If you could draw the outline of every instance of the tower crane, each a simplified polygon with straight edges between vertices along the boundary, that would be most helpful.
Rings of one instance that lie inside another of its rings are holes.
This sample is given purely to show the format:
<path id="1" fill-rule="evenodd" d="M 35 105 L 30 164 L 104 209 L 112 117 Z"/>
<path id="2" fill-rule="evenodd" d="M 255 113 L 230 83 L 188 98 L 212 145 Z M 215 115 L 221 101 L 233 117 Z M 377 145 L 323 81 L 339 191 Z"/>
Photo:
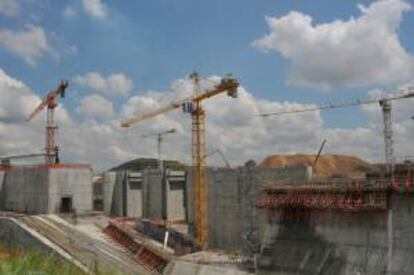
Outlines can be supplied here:
<path id="1" fill-rule="evenodd" d="M 143 138 L 147 138 L 156 136 L 157 137 L 158 147 L 157 145 L 158 161 L 158 168 L 162 173 L 163 169 L 162 152 L 162 143 L 165 135 L 172 134 L 177 132 L 175 128 L 173 128 L 171 129 L 166 131 L 155 133 L 150 134 L 142 135 Z"/>
<path id="2" fill-rule="evenodd" d="M 393 137 L 392 128 L 391 109 L 392 111 L 391 103 L 392 101 L 414 97 L 414 86 L 411 86 L 406 89 L 409 92 L 401 93 L 405 90 L 400 90 L 399 92 L 388 95 L 378 99 L 361 99 L 353 100 L 337 103 L 332 103 L 324 104 L 314 107 L 290 110 L 262 113 L 258 114 L 263 117 L 275 116 L 280 115 L 298 113 L 313 111 L 347 107 L 377 103 L 381 106 L 382 112 L 383 113 L 385 154 L 385 162 L 389 171 L 392 169 L 394 162 Z"/>
<path id="3" fill-rule="evenodd" d="M 205 248 L 208 243 L 207 220 L 207 189 L 205 165 L 206 158 L 205 137 L 205 112 L 201 105 L 202 101 L 227 91 L 227 95 L 233 98 L 237 98 L 237 90 L 239 83 L 235 78 L 229 75 L 221 79 L 220 83 L 202 93 L 199 86 L 200 76 L 194 71 L 190 76 L 194 83 L 194 94 L 181 100 L 171 103 L 152 112 L 137 115 L 128 119 L 121 121 L 121 127 L 129 127 L 137 123 L 147 120 L 164 113 L 180 108 L 185 112 L 191 114 L 192 120 L 192 160 L 194 172 L 194 184 L 195 228 L 195 239 Z"/>
<path id="4" fill-rule="evenodd" d="M 47 164 L 59 163 L 58 151 L 59 149 L 56 143 L 56 131 L 57 127 L 55 123 L 54 113 L 55 109 L 58 106 L 57 101 L 59 95 L 62 99 L 65 95 L 65 91 L 68 86 L 68 81 L 62 80 L 60 84 L 53 90 L 51 91 L 43 98 L 41 102 L 27 118 L 26 121 L 29 121 L 45 108 L 47 108 L 46 137 L 46 144 L 45 149 L 46 151 L 45 160 Z"/>

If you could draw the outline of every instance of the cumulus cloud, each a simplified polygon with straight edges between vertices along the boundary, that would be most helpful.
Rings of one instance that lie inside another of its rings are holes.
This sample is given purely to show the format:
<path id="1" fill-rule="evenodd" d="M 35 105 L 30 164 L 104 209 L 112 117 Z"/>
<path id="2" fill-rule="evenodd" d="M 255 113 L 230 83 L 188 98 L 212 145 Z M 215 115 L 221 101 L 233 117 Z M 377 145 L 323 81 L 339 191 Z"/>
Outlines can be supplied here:
<path id="1" fill-rule="evenodd" d="M 82 0 L 82 4 L 84 9 L 86 13 L 95 18 L 102 19 L 106 17 L 107 15 L 107 8 L 105 4 L 100 0 Z"/>
<path id="2" fill-rule="evenodd" d="M 81 76 L 75 77 L 75 82 L 82 86 L 89 88 L 96 92 L 102 93 L 108 95 L 128 95 L 133 88 L 133 81 L 121 73 L 112 74 L 107 77 L 105 77 L 100 74 L 96 72 L 91 72 Z"/>
<path id="3" fill-rule="evenodd" d="M 77 110 L 86 117 L 88 118 L 105 119 L 113 117 L 115 113 L 112 103 L 100 95 L 94 94 L 85 97 L 81 100 Z"/>
<path id="4" fill-rule="evenodd" d="M 265 112 L 313 106 L 290 102 L 278 102 L 255 97 L 252 93 L 241 87 L 239 91 L 239 98 L 235 99 L 228 97 L 224 94 L 209 99 L 203 105 L 206 111 L 206 139 L 208 151 L 218 147 L 233 165 L 239 165 L 250 159 L 261 160 L 269 154 L 300 153 L 315 153 L 323 139 L 329 140 L 323 153 L 337 153 L 358 156 L 370 160 L 383 161 L 383 129 L 381 117 L 372 116 L 366 126 L 347 128 L 326 126 L 320 112 L 315 112 L 271 117 L 264 119 L 254 114 Z M 59 130 L 58 143 L 61 147 L 62 161 L 89 162 L 98 170 L 110 167 L 137 157 L 156 157 L 157 138 L 142 138 L 144 134 L 154 133 L 175 128 L 178 132 L 165 138 L 162 149 L 165 158 L 177 159 L 186 163 L 191 163 L 191 116 L 178 109 L 125 129 L 120 127 L 119 119 L 139 113 L 151 111 L 173 101 L 191 95 L 192 85 L 188 78 L 174 80 L 168 92 L 151 91 L 130 97 L 119 110 L 113 110 L 112 104 L 99 95 L 90 95 L 83 99 L 78 108 L 82 117 L 73 120 L 62 105 L 57 111 Z M 41 151 L 44 146 L 44 131 L 45 115 L 40 115 L 30 123 L 24 122 L 24 118 L 35 106 L 39 101 L 39 97 L 20 81 L 9 76 L 5 72 L 0 71 L 0 140 L 0 154 L 5 155 Z M 411 109 L 399 106 L 394 102 L 394 126 L 396 155 L 414 155 L 414 149 L 409 145 L 414 138 L 414 123 L 410 118 L 413 114 Z M 216 153 L 208 158 L 208 164 L 218 166 L 225 165 Z M 401 100 L 398 104 L 409 104 Z M 381 109 L 376 105 L 379 114 Z"/>
<path id="5" fill-rule="evenodd" d="M 411 10 L 411 6 L 408 2 L 401 0 L 380 0 L 368 6 L 358 5 L 361 15 L 356 18 L 351 17 L 348 21 L 338 20 L 317 25 L 312 23 L 312 17 L 297 11 L 293 11 L 281 17 L 265 17 L 270 29 L 269 33 L 263 37 L 253 42 L 254 46 L 265 51 L 274 51 L 290 62 L 290 71 L 288 83 L 294 85 L 307 86 L 328 89 L 339 86 L 350 87 L 354 86 L 379 85 L 405 81 L 414 75 L 414 57 L 404 49 L 399 39 L 398 32 L 404 13 Z"/>
<path id="6" fill-rule="evenodd" d="M 30 25 L 26 25 L 25 29 L 17 31 L 13 30 L 5 29 L 0 29 L 0 44 L 9 51 L 15 55 L 21 58 L 30 65 L 35 65 L 38 59 L 50 53 L 51 49 L 48 43 L 45 32 L 43 28 L 39 26 Z"/>
<path id="7" fill-rule="evenodd" d="M 12 123 L 20 121 L 24 121 L 25 118 L 33 108 L 33 106 L 37 105 L 40 101 L 38 97 L 33 94 L 28 87 L 21 82 L 13 78 L 8 75 L 0 68 L 0 96 L 1 100 L 0 111 L 0 120 L 4 123 Z"/>
<path id="8" fill-rule="evenodd" d="M 1 14 L 8 17 L 16 17 L 20 12 L 20 5 L 18 1 L 16 0 L 0 0 L 0 14 Z"/>
<path id="9" fill-rule="evenodd" d="M 8 51 L 18 57 L 23 59 L 28 64 L 31 66 L 35 66 L 39 60 L 45 56 L 48 56 L 57 59 L 61 58 L 62 56 L 76 54 L 77 50 L 76 46 L 66 44 L 62 37 L 54 33 L 47 35 L 44 29 L 40 26 L 27 24 L 22 30 L 0 29 L 0 46 L 4 47 Z"/>

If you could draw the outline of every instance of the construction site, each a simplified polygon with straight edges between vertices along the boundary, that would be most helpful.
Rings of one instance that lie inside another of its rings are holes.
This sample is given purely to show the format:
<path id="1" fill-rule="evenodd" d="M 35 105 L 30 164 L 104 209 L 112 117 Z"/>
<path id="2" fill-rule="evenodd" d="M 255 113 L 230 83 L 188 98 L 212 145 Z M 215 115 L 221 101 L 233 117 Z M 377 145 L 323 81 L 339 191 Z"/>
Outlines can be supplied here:
<path id="1" fill-rule="evenodd" d="M 146 1 L 70 0 L 64 1 L 0 0 L 0 275 L 285 275 L 414 275 L 414 43 L 412 32 L 414 21 L 414 4 L 411 0 L 303 1 L 168 0 Z"/>
<path id="2" fill-rule="evenodd" d="M 240 81 L 230 75 L 223 77 L 214 87 L 201 91 L 199 83 L 199 75 L 193 72 L 189 77 L 195 86 L 193 95 L 147 113 L 142 113 L 119 122 L 121 127 L 131 127 L 164 113 L 180 109 L 191 115 L 192 133 L 192 165 L 170 160 L 163 160 L 162 147 L 165 136 L 174 133 L 175 129 L 148 135 L 158 141 L 158 159 L 142 158 L 125 163 L 99 174 L 93 172 L 90 164 L 62 162 L 59 155 L 60 149 L 56 139 L 55 111 L 59 100 L 64 97 L 69 85 L 68 81 L 63 81 L 47 95 L 28 117 L 28 121 L 45 110 L 46 114 L 45 152 L 40 154 L 6 156 L 1 158 L 0 177 L 0 245 L 10 250 L 39 251 L 75 266 L 80 273 L 91 274 L 111 270 L 112 274 L 238 274 L 412 274 L 414 258 L 414 220 L 413 216 L 414 164 L 408 160 L 402 163 L 395 162 L 393 152 L 393 139 L 391 117 L 391 101 L 414 97 L 412 86 L 403 94 L 394 94 L 380 99 L 323 105 L 316 108 L 259 114 L 264 117 L 365 104 L 378 104 L 383 110 L 385 163 L 372 164 L 352 156 L 323 154 L 325 139 L 316 155 L 270 155 L 260 163 L 247 159 L 244 166 L 232 167 L 221 151 L 217 150 L 226 165 L 213 167 L 206 166 L 205 118 L 207 114 L 201 105 L 204 100 L 223 94 L 236 99 Z M 13 164 L 17 160 L 38 157 L 45 159 L 36 164 Z"/>

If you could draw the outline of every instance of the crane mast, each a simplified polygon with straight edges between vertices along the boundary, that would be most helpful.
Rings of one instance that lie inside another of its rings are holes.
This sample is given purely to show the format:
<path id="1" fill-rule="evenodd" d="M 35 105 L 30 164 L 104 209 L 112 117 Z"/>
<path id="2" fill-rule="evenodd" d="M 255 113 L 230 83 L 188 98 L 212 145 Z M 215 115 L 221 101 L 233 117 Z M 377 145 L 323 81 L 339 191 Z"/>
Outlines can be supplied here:
<path id="1" fill-rule="evenodd" d="M 386 162 L 388 172 L 391 172 L 395 162 L 394 157 L 393 137 L 392 126 L 392 122 L 391 109 L 392 111 L 391 102 L 388 100 L 380 100 L 379 103 L 382 109 L 383 116 L 384 130 L 384 138 L 385 160 L 385 164 Z"/>
<path id="2" fill-rule="evenodd" d="M 156 136 L 157 138 L 157 150 L 158 164 L 158 168 L 161 173 L 163 172 L 163 166 L 162 149 L 162 145 L 164 138 L 165 135 L 172 134 L 177 132 L 175 128 L 173 128 L 171 129 L 163 132 L 159 132 L 155 134 L 148 134 L 141 136 L 144 138 L 146 138 Z"/>
<path id="3" fill-rule="evenodd" d="M 56 127 L 54 112 L 57 105 L 56 103 L 56 99 L 54 97 L 50 102 L 47 107 L 47 116 L 46 137 L 46 142 L 45 140 L 46 146 L 45 145 L 46 153 L 46 163 L 50 164 L 55 162 L 59 162 L 55 159 L 55 153 L 57 149 L 56 142 L 56 135 L 57 125 Z"/>
<path id="4" fill-rule="evenodd" d="M 201 101 L 194 101 L 194 109 L 191 114 L 192 118 L 192 163 L 194 171 L 194 194 L 195 232 L 195 238 L 204 246 L 206 246 L 208 242 L 207 217 L 207 182 L 205 165 L 206 161 L 205 127 L 205 112 L 201 105 Z M 200 95 L 200 91 L 199 78 L 198 74 L 195 72 L 190 75 L 190 77 L 194 82 L 194 96 L 196 97 Z"/>

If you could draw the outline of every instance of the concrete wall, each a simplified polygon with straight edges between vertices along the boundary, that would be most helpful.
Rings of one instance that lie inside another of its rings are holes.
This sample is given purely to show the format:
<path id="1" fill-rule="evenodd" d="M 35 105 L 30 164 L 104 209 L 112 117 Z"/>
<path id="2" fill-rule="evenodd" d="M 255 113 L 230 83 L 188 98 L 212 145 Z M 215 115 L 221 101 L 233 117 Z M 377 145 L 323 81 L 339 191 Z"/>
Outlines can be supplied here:
<path id="1" fill-rule="evenodd" d="M 259 228 L 260 219 L 255 206 L 260 194 L 260 185 L 267 181 L 283 180 L 305 181 L 311 178 L 311 170 L 307 167 L 287 167 L 283 168 L 262 169 L 250 168 L 229 169 L 225 168 L 209 169 L 207 173 L 208 183 L 208 215 L 209 247 L 215 249 L 253 251 L 258 248 L 259 238 Z M 142 184 L 134 186 L 129 183 L 128 171 L 112 172 L 105 174 L 104 187 L 104 207 L 106 215 L 139 217 L 139 206 L 142 202 L 142 218 L 155 219 L 184 220 L 188 221 L 191 232 L 194 226 L 193 189 L 192 169 L 188 169 L 187 174 L 165 171 L 165 180 L 158 170 L 148 169 L 142 171 Z"/>
<path id="2" fill-rule="evenodd" d="M 212 168 L 207 170 L 208 194 L 208 230 L 209 248 L 233 251 L 238 250 L 249 254 L 258 249 L 259 239 L 259 226 L 261 217 L 257 214 L 256 203 L 259 198 L 260 192 L 260 187 L 263 182 L 281 180 L 305 181 L 310 180 L 312 175 L 310 167 L 288 167 L 282 168 L 260 169 L 243 167 L 238 169 L 220 168 Z M 187 190 L 188 219 L 191 232 L 194 227 L 193 186 L 192 170 L 188 169 Z"/>
<path id="3" fill-rule="evenodd" d="M 346 212 L 310 211 L 307 215 L 303 215 L 300 220 L 281 220 L 279 215 L 270 215 L 264 236 L 261 252 L 258 263 L 259 267 L 259 274 L 394 274 L 412 274 L 414 269 L 414 200 L 412 195 L 400 194 L 394 194 L 392 200 L 392 227 L 388 227 L 388 211 L 368 211 L 353 213 Z M 388 236 L 389 231 L 392 236 L 392 273 L 386 273 L 388 266 L 389 241 Z"/>
<path id="4" fill-rule="evenodd" d="M 126 216 L 131 217 L 142 217 L 143 207 L 143 182 L 141 181 L 128 181 L 127 184 L 128 191 L 127 194 L 127 211 Z"/>
<path id="5" fill-rule="evenodd" d="M 166 183 L 164 187 L 165 192 L 164 197 L 166 197 L 166 211 L 167 219 L 171 221 L 186 221 L 186 203 L 185 201 L 187 197 L 186 190 L 186 175 L 185 171 L 173 171 L 167 170 L 165 179 Z"/>
<path id="6" fill-rule="evenodd" d="M 116 172 L 106 172 L 103 176 L 104 179 L 103 184 L 103 195 L 104 213 L 109 216 L 112 214 L 112 210 L 113 206 L 117 200 L 115 199 L 114 198 L 116 179 Z"/>
<path id="7" fill-rule="evenodd" d="M 92 174 L 90 168 L 86 166 L 70 165 L 63 165 L 61 166 L 14 166 L 2 171 L 0 197 L 2 201 L 2 210 L 29 213 L 33 214 L 54 213 L 60 212 L 61 208 L 61 198 L 68 197 L 72 199 L 72 208 L 79 213 L 83 213 L 92 210 Z"/>
<path id="8" fill-rule="evenodd" d="M 148 169 L 140 172 L 122 171 L 104 173 L 104 211 L 107 215 L 114 216 L 123 216 L 139 218 L 158 219 L 168 218 L 170 220 L 185 220 L 186 216 L 185 205 L 185 176 L 184 172 L 165 170 L 165 181 L 163 176 L 158 169 Z M 169 187 L 167 192 L 167 186 Z"/>
<path id="9" fill-rule="evenodd" d="M 57 213 L 60 211 L 62 197 L 68 197 L 72 198 L 73 210 L 79 213 L 84 213 L 93 209 L 93 195 L 92 174 L 90 169 L 70 169 L 67 168 L 63 169 L 49 169 L 49 208 L 48 213 Z"/>
<path id="10" fill-rule="evenodd" d="M 3 189 L 3 187 L 5 180 L 5 171 L 1 170 L 0 171 L 0 210 L 4 209 L 5 205 L 5 193 Z"/>
<path id="11" fill-rule="evenodd" d="M 143 172 L 144 176 L 145 199 L 143 217 L 150 219 L 161 219 L 165 216 L 164 203 L 164 197 L 162 176 L 160 172 L 157 170 L 150 169 L 152 170 L 146 170 Z"/>
<path id="12" fill-rule="evenodd" d="M 2 192 L 5 199 L 4 202 L 4 210 L 29 213 L 48 213 L 49 196 L 48 195 L 48 171 L 44 169 L 32 169 L 16 167 L 17 168 L 9 169 L 4 171 L 3 185 Z"/>

